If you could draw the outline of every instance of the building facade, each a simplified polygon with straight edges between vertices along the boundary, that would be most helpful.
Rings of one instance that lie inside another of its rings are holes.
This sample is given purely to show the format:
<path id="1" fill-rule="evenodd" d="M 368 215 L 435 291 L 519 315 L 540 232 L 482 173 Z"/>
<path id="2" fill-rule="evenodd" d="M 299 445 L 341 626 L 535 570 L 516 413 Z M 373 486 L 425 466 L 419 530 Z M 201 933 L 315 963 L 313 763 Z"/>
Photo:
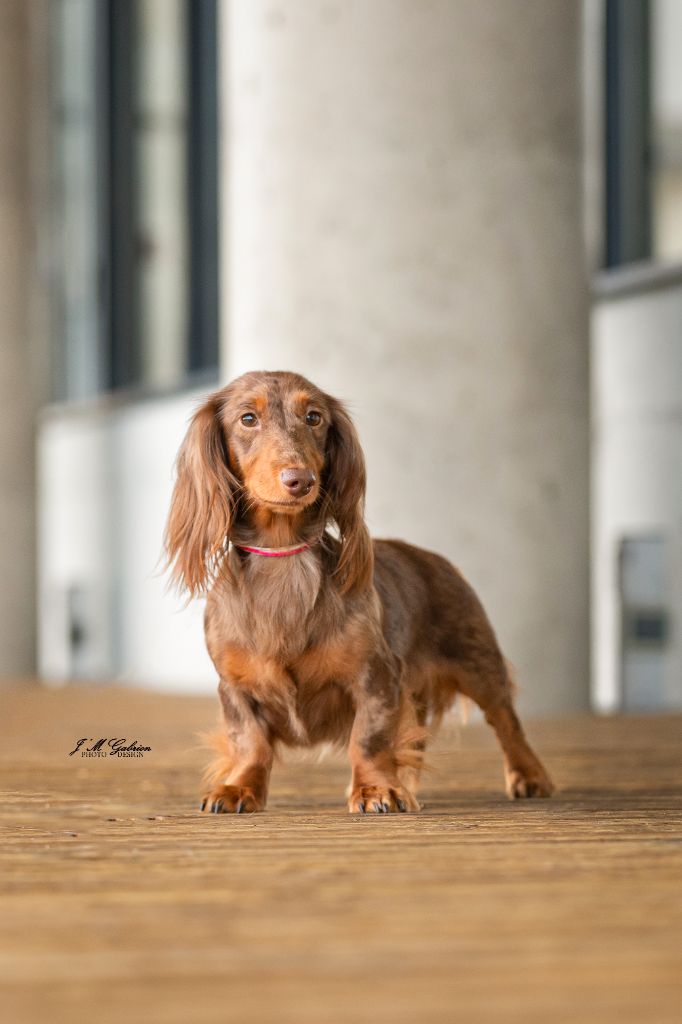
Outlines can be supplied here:
<path id="1" fill-rule="evenodd" d="M 682 705 L 679 635 L 682 498 L 679 493 L 682 287 L 679 217 L 679 80 L 669 41 L 681 33 L 674 3 L 465 0 L 342 0 L 198 0 L 139 0 L 93 5 L 84 0 L 35 1 L 28 18 L 12 3 L 26 60 L 1 72 L 16 95 L 29 78 L 34 122 L 47 125 L 24 159 L 35 169 L 17 206 L 35 226 L 21 229 L 36 315 L 21 328 L 36 350 L 50 356 L 49 384 L 33 390 L 21 437 L 30 452 L 37 417 L 37 494 L 26 484 L 23 506 L 37 509 L 39 671 L 45 679 L 98 678 L 187 690 L 214 686 L 215 676 L 203 647 L 200 601 L 189 607 L 166 590 L 159 559 L 175 454 L 198 396 L 249 368 L 297 369 L 349 403 L 369 460 L 368 521 L 373 534 L 399 536 L 443 553 L 460 567 L 484 600 L 519 683 L 521 706 L 536 712 Z M 33 539 L 14 526 L 3 535 L 7 563 Z M 29 672 L 32 647 L 27 636 L 19 656 L 5 671 Z M 592 674 L 590 678 L 590 528 L 592 539 Z"/>

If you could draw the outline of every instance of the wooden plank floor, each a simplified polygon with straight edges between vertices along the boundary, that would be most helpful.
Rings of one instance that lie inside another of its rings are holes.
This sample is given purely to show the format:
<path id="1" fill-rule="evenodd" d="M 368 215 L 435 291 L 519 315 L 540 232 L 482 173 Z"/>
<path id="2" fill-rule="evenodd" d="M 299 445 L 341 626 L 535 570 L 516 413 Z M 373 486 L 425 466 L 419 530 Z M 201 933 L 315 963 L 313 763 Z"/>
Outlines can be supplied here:
<path id="1" fill-rule="evenodd" d="M 201 698 L 175 698 L 113 688 L 70 687 L 56 693 L 25 685 L 1 690 L 0 756 L 2 842 L 0 856 L 0 1017 L 7 1022 L 141 1021 L 314 1024 L 451 1022 L 677 1024 L 682 1020 L 682 718 L 581 719 L 531 724 L 530 733 L 561 789 L 554 800 L 509 804 L 501 793 L 500 757 L 486 729 L 476 724 L 444 737 L 433 756 L 434 770 L 424 783 L 422 815 L 350 817 L 342 808 L 347 769 L 341 760 L 281 765 L 276 771 L 270 809 L 265 815 L 201 817 L 195 809 L 202 754 L 194 745 L 194 733 L 213 724 L 217 702 Z M 153 748 L 140 759 L 68 757 L 79 737 L 122 736 Z"/>

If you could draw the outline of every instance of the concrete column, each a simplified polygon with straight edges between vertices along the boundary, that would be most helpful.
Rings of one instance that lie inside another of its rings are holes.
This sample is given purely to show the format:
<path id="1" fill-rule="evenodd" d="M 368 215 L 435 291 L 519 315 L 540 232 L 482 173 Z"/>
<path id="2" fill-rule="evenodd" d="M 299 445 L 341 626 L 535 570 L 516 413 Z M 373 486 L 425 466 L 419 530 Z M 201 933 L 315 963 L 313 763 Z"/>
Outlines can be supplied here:
<path id="1" fill-rule="evenodd" d="M 227 376 L 257 367 L 298 369 L 351 404 L 367 453 L 369 468 L 368 518 L 374 535 L 396 535 L 441 552 L 457 563 L 481 594 L 518 676 L 521 706 L 538 713 L 585 707 L 588 693 L 588 411 L 587 302 L 581 233 L 579 87 L 580 6 L 567 0 L 342 0 L 231 0 L 223 5 L 225 108 L 225 317 Z"/>
<path id="2" fill-rule="evenodd" d="M 23 0 L 4 0 L 0 5 L 0 466 L 0 676 L 23 675 L 33 671 L 35 622 L 34 549 L 33 366 L 28 338 L 29 243 L 29 124 L 29 5 Z"/>

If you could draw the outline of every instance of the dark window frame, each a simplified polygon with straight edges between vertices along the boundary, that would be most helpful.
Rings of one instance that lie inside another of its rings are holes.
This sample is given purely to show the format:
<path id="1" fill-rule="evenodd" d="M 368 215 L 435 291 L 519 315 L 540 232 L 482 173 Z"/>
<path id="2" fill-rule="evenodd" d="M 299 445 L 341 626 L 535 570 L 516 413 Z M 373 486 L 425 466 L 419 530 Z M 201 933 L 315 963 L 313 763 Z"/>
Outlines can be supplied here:
<path id="1" fill-rule="evenodd" d="M 190 0 L 188 41 L 189 47 L 189 173 L 190 289 L 188 372 L 199 372 L 219 365 L 219 191 L 218 178 L 219 156 L 218 148 L 219 128 L 218 85 L 219 76 L 217 42 L 218 34 L 218 16 L 216 0 Z"/>
<path id="2" fill-rule="evenodd" d="M 136 213 L 134 131 L 135 0 L 106 0 L 98 6 L 97 53 L 99 105 L 102 112 L 99 135 L 100 337 L 99 342 L 100 392 L 147 388 L 141 378 L 142 350 L 135 281 L 136 255 Z M 187 191 L 189 284 L 184 375 L 176 384 L 180 388 L 217 371 L 219 355 L 219 245 L 217 0 L 185 0 L 188 89 Z"/>
<path id="3" fill-rule="evenodd" d="M 651 8 L 649 0 L 606 0 L 605 53 L 605 266 L 609 268 L 652 259 L 652 213 L 651 194 L 652 160 L 651 68 Z"/>

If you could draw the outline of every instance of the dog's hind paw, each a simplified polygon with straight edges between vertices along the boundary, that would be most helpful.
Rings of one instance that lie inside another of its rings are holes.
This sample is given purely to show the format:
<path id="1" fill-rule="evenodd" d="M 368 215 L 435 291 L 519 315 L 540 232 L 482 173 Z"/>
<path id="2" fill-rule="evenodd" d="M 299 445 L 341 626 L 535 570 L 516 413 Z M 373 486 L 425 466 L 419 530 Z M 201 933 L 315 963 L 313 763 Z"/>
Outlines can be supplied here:
<path id="1" fill-rule="evenodd" d="M 542 768 L 530 771 L 524 771 L 520 769 L 507 769 L 506 774 L 506 793 L 510 800 L 529 798 L 543 798 L 550 797 L 555 789 L 551 780 Z"/>

